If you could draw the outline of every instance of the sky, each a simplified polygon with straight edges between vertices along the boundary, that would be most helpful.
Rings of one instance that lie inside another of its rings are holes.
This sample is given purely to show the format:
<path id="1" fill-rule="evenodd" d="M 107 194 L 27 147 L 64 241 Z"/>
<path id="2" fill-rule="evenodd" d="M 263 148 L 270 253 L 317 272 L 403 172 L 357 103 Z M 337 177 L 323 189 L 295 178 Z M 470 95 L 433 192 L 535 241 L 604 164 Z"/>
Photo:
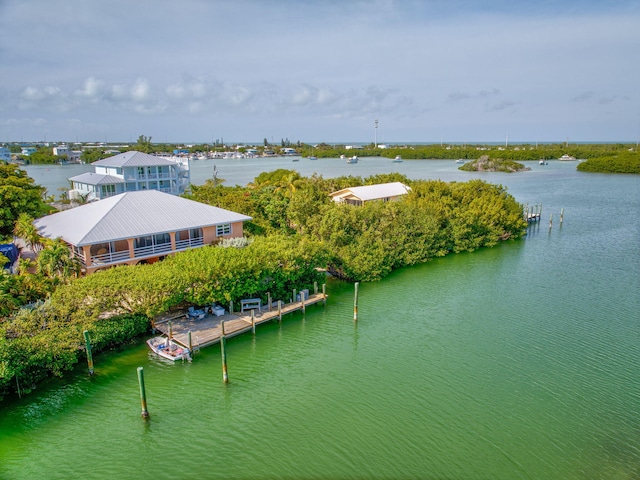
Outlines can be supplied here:
<path id="1" fill-rule="evenodd" d="M 0 0 L 0 142 L 135 142 L 141 134 L 159 143 L 253 143 L 289 141 L 339 143 L 373 142 L 392 144 L 415 143 L 562 142 L 637 142 L 640 137 L 640 2 L 634 0 L 229 0 Z"/>

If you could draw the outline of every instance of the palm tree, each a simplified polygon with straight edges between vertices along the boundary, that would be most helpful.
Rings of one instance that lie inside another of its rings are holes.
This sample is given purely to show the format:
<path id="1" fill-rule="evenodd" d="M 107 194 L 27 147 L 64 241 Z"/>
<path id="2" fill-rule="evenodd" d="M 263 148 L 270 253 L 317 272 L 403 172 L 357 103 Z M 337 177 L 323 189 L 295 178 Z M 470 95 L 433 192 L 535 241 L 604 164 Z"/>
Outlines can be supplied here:
<path id="1" fill-rule="evenodd" d="M 26 247 L 37 255 L 43 246 L 43 236 L 42 238 L 33 224 L 33 220 L 27 213 L 21 213 L 16 221 L 14 228 L 14 235 L 24 240 Z"/>
<path id="2" fill-rule="evenodd" d="M 47 240 L 45 248 L 42 250 L 38 258 L 38 271 L 50 277 L 56 277 L 65 280 L 67 280 L 73 276 L 76 277 L 80 275 L 82 266 L 78 258 L 72 255 L 66 243 L 59 238 L 54 240 Z"/>

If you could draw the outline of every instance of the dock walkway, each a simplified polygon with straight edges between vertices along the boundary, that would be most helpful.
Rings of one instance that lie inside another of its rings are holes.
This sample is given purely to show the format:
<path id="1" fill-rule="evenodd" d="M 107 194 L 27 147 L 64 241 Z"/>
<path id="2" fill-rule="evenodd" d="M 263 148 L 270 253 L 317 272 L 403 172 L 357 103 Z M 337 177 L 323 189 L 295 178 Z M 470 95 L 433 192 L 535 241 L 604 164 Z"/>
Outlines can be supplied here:
<path id="1" fill-rule="evenodd" d="M 172 317 L 156 320 L 154 327 L 161 333 L 171 338 L 177 343 L 185 347 L 195 350 L 220 342 L 222 331 L 221 323 L 224 322 L 225 339 L 234 336 L 253 330 L 254 326 L 279 318 L 283 315 L 300 310 L 304 311 L 307 306 L 326 301 L 326 293 L 310 294 L 304 301 L 282 304 L 279 312 L 277 302 L 272 302 L 271 309 L 267 306 L 262 308 L 262 312 L 254 312 L 253 326 L 251 313 L 226 313 L 220 316 L 216 316 L 210 312 L 200 319 L 189 317 L 186 312 Z M 189 345 L 189 332 L 191 332 L 191 345 Z"/>

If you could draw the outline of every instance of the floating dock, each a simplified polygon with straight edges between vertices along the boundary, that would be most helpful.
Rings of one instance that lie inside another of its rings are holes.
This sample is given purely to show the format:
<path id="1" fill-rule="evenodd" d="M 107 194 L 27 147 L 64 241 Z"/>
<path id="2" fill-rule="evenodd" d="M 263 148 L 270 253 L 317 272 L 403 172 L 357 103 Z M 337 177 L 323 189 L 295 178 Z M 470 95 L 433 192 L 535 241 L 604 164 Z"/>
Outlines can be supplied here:
<path id="1" fill-rule="evenodd" d="M 297 311 L 305 311 L 307 306 L 322 302 L 326 304 L 326 293 L 315 293 L 307 296 L 301 295 L 301 301 L 288 303 L 274 302 L 257 309 L 241 313 L 230 313 L 226 311 L 223 315 L 216 316 L 212 311 L 206 312 L 202 318 L 189 317 L 188 312 L 180 313 L 172 316 L 155 319 L 154 328 L 162 334 L 172 338 L 174 342 L 197 352 L 200 348 L 219 343 L 222 333 L 222 322 L 224 322 L 224 337 L 229 338 L 250 331 L 255 331 L 256 326 L 276 319 L 281 320 L 282 316 Z"/>

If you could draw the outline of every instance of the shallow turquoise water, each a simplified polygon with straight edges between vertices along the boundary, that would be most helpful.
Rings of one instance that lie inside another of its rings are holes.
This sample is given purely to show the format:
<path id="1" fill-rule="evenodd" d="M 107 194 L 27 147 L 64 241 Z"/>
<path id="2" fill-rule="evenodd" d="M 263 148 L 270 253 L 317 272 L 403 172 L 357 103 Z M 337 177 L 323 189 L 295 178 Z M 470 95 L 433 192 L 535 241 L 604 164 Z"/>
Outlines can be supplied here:
<path id="1" fill-rule="evenodd" d="M 232 338 L 226 343 L 230 383 L 223 385 L 219 346 L 205 348 L 191 364 L 168 364 L 153 356 L 144 345 L 95 357 L 96 375 L 90 379 L 84 371 L 41 388 L 28 398 L 0 405 L 0 475 L 1 479 L 80 478 L 154 479 L 193 476 L 204 478 L 321 478 L 580 479 L 639 478 L 640 472 L 640 230 L 636 217 L 640 207 L 640 177 L 580 174 L 573 164 L 556 163 L 518 176 L 500 175 L 481 177 L 506 185 L 521 203 L 544 203 L 543 221 L 524 239 L 489 249 L 447 257 L 396 272 L 383 281 L 359 285 L 359 322 L 353 322 L 353 285 L 329 280 L 327 307 L 313 306 L 305 314 L 291 314 L 281 322 L 260 326 L 256 334 Z M 414 164 L 415 176 L 465 180 L 469 174 L 458 173 L 449 163 Z M 141 420 L 136 368 L 144 366 L 150 421 Z M 564 224 L 559 226 L 559 208 L 565 208 Z M 548 228 L 549 213 L 554 213 L 553 229 Z M 388 166 L 371 164 L 370 171 Z"/>

